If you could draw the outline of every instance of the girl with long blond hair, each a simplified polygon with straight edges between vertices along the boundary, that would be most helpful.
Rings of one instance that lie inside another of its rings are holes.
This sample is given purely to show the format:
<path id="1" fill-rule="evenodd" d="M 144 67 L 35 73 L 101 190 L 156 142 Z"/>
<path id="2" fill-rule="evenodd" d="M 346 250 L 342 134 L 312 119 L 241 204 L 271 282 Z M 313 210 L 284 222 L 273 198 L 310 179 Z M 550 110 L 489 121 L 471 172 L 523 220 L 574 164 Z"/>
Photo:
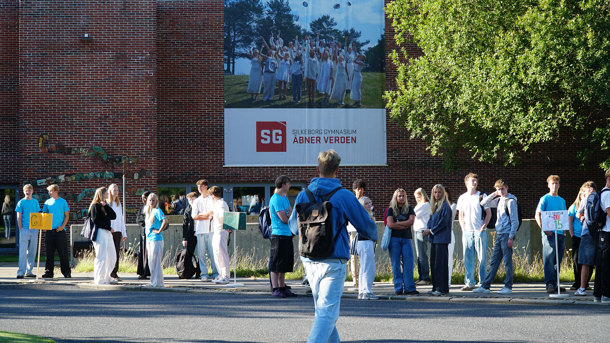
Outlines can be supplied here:
<path id="1" fill-rule="evenodd" d="M 96 191 L 89 207 L 89 215 L 95 224 L 97 233 L 93 242 L 95 252 L 94 269 L 94 284 L 114 284 L 116 282 L 110 275 L 116 261 L 112 236 L 111 220 L 116 219 L 115 211 L 106 203 L 107 195 L 107 189 L 104 187 L 99 187 Z"/>
<path id="2" fill-rule="evenodd" d="M 406 191 L 401 188 L 395 190 L 389 207 L 386 213 L 387 225 L 392 231 L 389 247 L 389 253 L 391 261 L 395 294 L 418 294 L 413 278 L 413 270 L 414 260 L 413 255 L 411 227 L 415 219 L 415 213 L 412 207 L 409 206 Z"/>
<path id="3" fill-rule="evenodd" d="M 111 221 L 111 227 L 113 230 L 112 234 L 114 246 L 116 254 L 116 262 L 110 276 L 117 281 L 122 281 L 117 274 L 119 267 L 119 254 L 121 242 L 127 239 L 125 220 L 119 194 L 119 188 L 117 184 L 111 184 L 108 188 L 108 195 L 107 202 L 116 214 L 116 219 Z"/>
<path id="4" fill-rule="evenodd" d="M 430 206 L 432 214 L 423 235 L 429 236 L 431 244 L 431 252 L 430 261 L 433 285 L 430 295 L 438 296 L 449 293 L 448 268 L 448 246 L 451 240 L 452 218 L 452 209 L 446 197 L 446 193 L 445 189 L 441 184 L 437 184 L 432 189 L 432 197 Z"/>
<path id="5" fill-rule="evenodd" d="M 415 220 L 413 224 L 413 229 L 415 237 L 415 248 L 417 256 L 417 266 L 419 277 L 416 283 L 418 285 L 426 285 L 430 284 L 429 259 L 430 243 L 428 237 L 422 233 L 427 229 L 427 224 L 430 218 L 431 210 L 428 196 L 426 192 L 423 188 L 418 188 L 414 193 L 414 197 L 416 201 L 416 205 L 414 209 L 415 215 Z"/>
<path id="6" fill-rule="evenodd" d="M 578 211 L 582 202 L 586 202 L 587 197 L 586 193 L 589 187 L 589 182 L 585 182 L 581 187 L 577 196 L 573 204 L 568 208 L 569 230 L 572 240 L 572 254 L 574 277 L 574 282 L 571 288 L 573 290 L 578 290 L 581 286 L 582 281 L 583 264 L 579 262 L 579 256 L 581 251 L 582 231 L 582 223 L 578 215 Z M 580 294 L 585 293 L 593 273 L 593 267 L 589 267 L 588 265 L 584 265 L 586 273 L 587 273 L 584 282 L 584 289 Z M 590 240 L 590 237 L 585 237 L 585 245 L 587 244 L 586 240 Z"/>
<path id="7" fill-rule="evenodd" d="M 151 193 L 147 199 L 145 210 L 146 248 L 151 277 L 150 275 L 150 285 L 153 287 L 164 287 L 163 271 L 161 263 L 162 261 L 164 244 L 162 232 L 168 228 L 168 221 L 164 213 L 159 207 L 159 198 L 155 193 Z"/>

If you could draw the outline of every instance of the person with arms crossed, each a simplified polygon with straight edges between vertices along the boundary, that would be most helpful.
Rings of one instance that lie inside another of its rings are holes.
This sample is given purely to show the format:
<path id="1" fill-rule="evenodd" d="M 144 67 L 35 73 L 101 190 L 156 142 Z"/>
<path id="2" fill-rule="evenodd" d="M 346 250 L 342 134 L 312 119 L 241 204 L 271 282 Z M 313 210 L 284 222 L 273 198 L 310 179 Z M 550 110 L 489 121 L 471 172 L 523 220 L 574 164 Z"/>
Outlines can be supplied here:
<path id="1" fill-rule="evenodd" d="M 65 278 L 71 278 L 71 271 L 68 256 L 67 237 L 65 228 L 69 219 L 69 209 L 68 204 L 65 199 L 59 197 L 59 185 L 53 184 L 47 187 L 50 198 L 46 200 L 43 206 L 42 212 L 52 214 L 52 230 L 47 230 L 45 233 L 46 255 L 45 272 L 42 277 L 45 278 L 53 278 L 54 274 L 54 261 L 55 249 L 59 253 L 61 271 Z"/>
<path id="2" fill-rule="evenodd" d="M 198 257 L 201 270 L 201 275 L 200 279 L 205 282 L 214 280 L 218 277 L 218 273 L 213 252 L 213 239 L 214 233 L 211 228 L 210 217 L 212 212 L 211 205 L 211 198 L 208 193 L 208 182 L 205 178 L 196 182 L 200 196 L 193 202 L 192 209 L 192 217 L 195 222 L 195 231 L 197 242 Z M 206 262 L 206 254 L 209 258 L 212 271 L 211 278 L 208 275 L 208 266 Z"/>

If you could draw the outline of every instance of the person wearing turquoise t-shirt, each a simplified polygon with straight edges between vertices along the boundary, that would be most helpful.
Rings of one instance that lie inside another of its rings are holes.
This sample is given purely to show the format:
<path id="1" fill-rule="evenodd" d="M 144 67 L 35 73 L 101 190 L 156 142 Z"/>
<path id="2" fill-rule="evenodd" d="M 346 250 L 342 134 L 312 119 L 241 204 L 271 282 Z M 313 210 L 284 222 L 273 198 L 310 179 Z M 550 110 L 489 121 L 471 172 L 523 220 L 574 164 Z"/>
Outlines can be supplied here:
<path id="1" fill-rule="evenodd" d="M 163 254 L 164 244 L 162 232 L 168 228 L 168 220 L 162 211 L 158 206 L 159 202 L 158 197 L 155 193 L 151 193 L 148 197 L 145 209 L 145 217 L 146 247 L 149 267 L 151 275 L 150 278 L 150 286 L 155 287 L 164 287 L 163 271 L 161 263 L 163 258 Z"/>
<path id="2" fill-rule="evenodd" d="M 559 280 L 557 280 L 557 270 L 560 266 L 564 254 L 565 242 L 564 231 L 559 231 L 555 232 L 542 230 L 542 239 L 543 249 L 542 253 L 544 268 L 544 276 L 547 293 L 557 293 L 558 286 L 561 293 L 566 291 L 559 286 Z M 544 195 L 540 200 L 536 211 L 535 218 L 538 225 L 542 228 L 541 216 L 541 212 L 546 211 L 556 211 L 567 210 L 566 201 L 557 194 L 560 186 L 560 177 L 557 175 L 550 175 L 547 179 L 547 185 L 549 189 L 549 193 Z M 556 258 L 555 234 L 557 234 L 557 248 L 558 262 Z"/>
<path id="3" fill-rule="evenodd" d="M 30 220 L 30 213 L 39 213 L 41 209 L 38 201 L 32 198 L 33 192 L 33 186 L 30 184 L 25 184 L 23 188 L 25 198 L 20 200 L 16 207 L 17 225 L 19 232 L 19 265 L 17 273 L 17 279 L 20 279 L 24 277 L 37 277 L 32 272 L 34 263 L 38 238 L 38 230 L 32 229 L 29 228 Z"/>
<path id="4" fill-rule="evenodd" d="M 43 206 L 42 212 L 52 214 L 52 230 L 46 230 L 45 235 L 46 255 L 45 272 L 42 278 L 53 278 L 54 274 L 54 262 L 55 250 L 57 250 L 60 260 L 60 265 L 61 271 L 65 278 L 71 278 L 71 270 L 69 265 L 67 244 L 66 227 L 69 217 L 69 208 L 65 199 L 59 197 L 59 185 L 53 184 L 47 187 L 50 198 L 46 200 Z"/>
<path id="5" fill-rule="evenodd" d="M 294 255 L 292 237 L 292 233 L 288 224 L 289 218 L 291 214 L 291 209 L 287 194 L 291 186 L 291 179 L 285 175 L 281 175 L 275 181 L 275 190 L 273 195 L 270 200 L 269 211 L 272 224 L 272 234 L 270 238 L 271 252 L 270 274 L 272 285 L 272 296 L 283 298 L 297 296 L 286 287 L 285 280 L 285 273 L 293 271 L 294 259 Z"/>

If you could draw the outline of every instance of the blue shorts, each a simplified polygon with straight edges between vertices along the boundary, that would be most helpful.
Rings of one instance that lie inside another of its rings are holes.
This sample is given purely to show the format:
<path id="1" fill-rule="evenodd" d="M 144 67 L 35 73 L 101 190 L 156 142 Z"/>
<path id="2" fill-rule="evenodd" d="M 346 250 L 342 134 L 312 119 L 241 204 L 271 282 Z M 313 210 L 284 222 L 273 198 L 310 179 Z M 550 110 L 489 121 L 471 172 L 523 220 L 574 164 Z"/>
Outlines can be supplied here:
<path id="1" fill-rule="evenodd" d="M 582 235 L 578 252 L 578 264 L 593 265 L 595 264 L 595 243 L 594 239 L 591 235 L 587 234 L 586 235 Z"/>

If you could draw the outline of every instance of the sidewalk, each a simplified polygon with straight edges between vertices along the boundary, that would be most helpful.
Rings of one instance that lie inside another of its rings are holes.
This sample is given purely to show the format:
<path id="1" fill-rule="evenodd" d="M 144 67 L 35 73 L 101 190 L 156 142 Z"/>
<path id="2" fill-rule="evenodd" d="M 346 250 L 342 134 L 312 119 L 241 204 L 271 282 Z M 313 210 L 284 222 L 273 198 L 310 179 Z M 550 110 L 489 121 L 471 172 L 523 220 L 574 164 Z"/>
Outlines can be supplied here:
<path id="1" fill-rule="evenodd" d="M 61 276 L 50 279 L 16 279 L 17 263 L 0 263 L 0 285 L 21 285 L 50 284 L 69 285 L 89 289 L 171 292 L 230 292 L 237 293 L 270 294 L 268 279 L 237 278 L 237 286 L 231 278 L 231 283 L 227 285 L 217 285 L 211 282 L 202 282 L 197 279 L 183 280 L 174 275 L 168 275 L 164 277 L 165 288 L 148 288 L 149 280 L 138 280 L 136 274 L 120 274 L 122 281 L 117 285 L 93 285 L 93 273 L 78 273 L 72 272 L 72 278 L 66 279 Z M 497 295 L 497 291 L 502 288 L 503 284 L 494 284 L 491 289 L 492 293 L 488 294 L 479 294 L 468 291 L 460 291 L 461 285 L 453 285 L 450 289 L 450 295 L 438 297 L 425 295 L 431 289 L 431 285 L 416 287 L 420 294 L 411 296 L 395 295 L 392 284 L 388 282 L 374 282 L 373 291 L 380 299 L 399 301 L 440 301 L 476 303 L 505 303 L 544 305 L 576 305 L 605 306 L 609 304 L 593 303 L 592 290 L 586 292 L 590 295 L 583 297 L 577 297 L 573 295 L 574 291 L 569 290 L 570 284 L 563 284 L 570 296 L 566 298 L 551 298 L 545 291 L 543 283 L 514 284 L 513 293 L 508 296 Z M 287 284 L 292 287 L 292 291 L 300 296 L 312 296 L 307 293 L 308 287 L 301 285 L 301 281 L 287 280 Z M 357 298 L 357 290 L 353 289 L 351 282 L 346 282 L 343 298 Z M 44 269 L 42 267 L 39 275 L 42 275 Z"/>

